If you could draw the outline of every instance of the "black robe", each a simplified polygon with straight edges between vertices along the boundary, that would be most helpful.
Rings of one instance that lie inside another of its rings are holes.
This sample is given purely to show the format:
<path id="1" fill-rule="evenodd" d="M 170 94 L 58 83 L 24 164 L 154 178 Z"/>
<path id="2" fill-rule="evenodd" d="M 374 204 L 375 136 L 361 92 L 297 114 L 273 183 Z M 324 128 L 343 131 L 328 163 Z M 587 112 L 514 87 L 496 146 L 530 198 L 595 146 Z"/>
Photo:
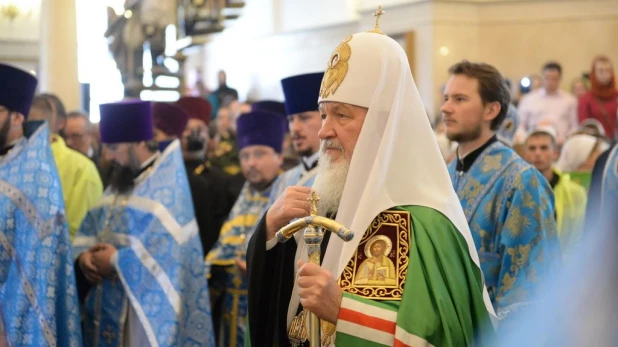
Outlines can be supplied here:
<path id="1" fill-rule="evenodd" d="M 295 254 L 298 247 L 294 238 L 266 252 L 266 246 L 267 238 L 265 214 L 257 225 L 256 230 L 249 243 L 247 251 L 248 299 L 248 313 L 249 337 L 252 347 L 269 346 L 290 346 L 287 328 L 287 313 L 294 285 Z M 331 232 L 326 232 L 321 245 L 321 259 L 324 258 Z M 296 312 L 299 313 L 302 309 L 301 304 Z"/>
<path id="2" fill-rule="evenodd" d="M 228 177 L 218 168 L 207 165 L 203 160 L 192 160 L 186 159 L 185 163 L 189 184 L 191 191 L 200 237 L 204 254 L 208 253 L 218 239 L 221 228 L 234 203 L 235 199 L 231 197 L 228 188 L 230 182 Z"/>

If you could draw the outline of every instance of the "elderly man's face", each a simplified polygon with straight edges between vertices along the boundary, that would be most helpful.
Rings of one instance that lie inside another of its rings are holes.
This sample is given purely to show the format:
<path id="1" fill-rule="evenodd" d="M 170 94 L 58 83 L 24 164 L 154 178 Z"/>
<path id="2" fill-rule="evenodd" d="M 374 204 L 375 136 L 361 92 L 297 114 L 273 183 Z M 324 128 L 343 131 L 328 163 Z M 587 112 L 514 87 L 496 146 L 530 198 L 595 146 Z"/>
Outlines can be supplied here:
<path id="1" fill-rule="evenodd" d="M 362 107 L 336 102 L 325 102 L 320 104 L 319 108 L 322 121 L 322 126 L 318 134 L 321 141 L 321 154 L 327 158 L 330 162 L 335 163 L 341 160 L 351 161 L 355 146 L 361 131 L 368 109 Z"/>
<path id="2" fill-rule="evenodd" d="M 88 155 L 88 152 L 92 146 L 94 141 L 91 134 L 90 129 L 90 125 L 85 118 L 81 117 L 71 117 L 67 119 L 65 127 L 65 132 L 66 144 L 73 149 L 78 151 L 85 155 Z"/>

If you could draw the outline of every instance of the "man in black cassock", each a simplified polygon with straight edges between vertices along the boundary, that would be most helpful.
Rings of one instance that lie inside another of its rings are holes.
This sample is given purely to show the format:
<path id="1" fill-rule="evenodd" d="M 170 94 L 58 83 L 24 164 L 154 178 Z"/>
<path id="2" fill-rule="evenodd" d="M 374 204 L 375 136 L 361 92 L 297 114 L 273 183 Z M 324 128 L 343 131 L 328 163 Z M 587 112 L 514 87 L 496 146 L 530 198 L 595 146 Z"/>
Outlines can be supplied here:
<path id="1" fill-rule="evenodd" d="M 230 185 L 230 180 L 221 169 L 211 165 L 207 158 L 208 126 L 212 107 L 208 101 L 197 97 L 183 97 L 175 104 L 188 114 L 189 120 L 180 137 L 182 146 L 185 165 L 187 172 L 202 243 L 205 256 L 209 252 L 218 238 L 222 225 L 230 211 L 236 198 L 236 194 Z"/>

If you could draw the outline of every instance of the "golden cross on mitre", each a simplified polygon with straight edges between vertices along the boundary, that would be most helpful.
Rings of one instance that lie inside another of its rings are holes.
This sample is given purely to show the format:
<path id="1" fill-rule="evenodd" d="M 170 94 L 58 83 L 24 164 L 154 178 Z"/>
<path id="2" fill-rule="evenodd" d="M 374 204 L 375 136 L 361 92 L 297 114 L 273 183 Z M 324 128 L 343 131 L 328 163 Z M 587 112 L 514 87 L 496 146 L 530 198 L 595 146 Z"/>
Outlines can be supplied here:
<path id="1" fill-rule="evenodd" d="M 373 16 L 376 17 L 376 21 L 374 29 L 369 31 L 370 32 L 381 34 L 385 34 L 379 29 L 379 24 L 382 14 L 383 16 L 386 12 L 382 10 L 382 6 L 380 5 L 379 4 L 377 11 L 373 13 Z"/>
<path id="2" fill-rule="evenodd" d="M 307 200 L 310 202 L 311 206 L 310 215 L 312 216 L 316 216 L 317 214 L 317 205 L 320 200 L 320 199 L 316 192 L 314 191 L 312 191 L 310 196 Z"/>

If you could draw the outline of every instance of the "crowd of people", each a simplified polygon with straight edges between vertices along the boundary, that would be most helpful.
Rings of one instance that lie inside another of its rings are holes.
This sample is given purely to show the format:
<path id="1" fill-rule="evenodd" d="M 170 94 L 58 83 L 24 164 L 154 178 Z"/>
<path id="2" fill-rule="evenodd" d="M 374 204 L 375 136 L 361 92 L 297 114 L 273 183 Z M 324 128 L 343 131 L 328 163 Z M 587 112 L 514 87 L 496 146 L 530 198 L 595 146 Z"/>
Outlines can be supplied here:
<path id="1" fill-rule="evenodd" d="M 496 346 L 513 342 L 509 339 L 545 301 L 544 280 L 562 272 L 562 264 L 581 255 L 587 235 L 615 229 L 615 205 L 618 195 L 618 155 L 615 144 L 618 94 L 612 64 L 606 57 L 595 58 L 589 76 L 590 88 L 578 97 L 559 89 L 562 67 L 553 61 L 542 67 L 542 83 L 514 104 L 507 80 L 491 64 L 463 61 L 451 66 L 436 127 L 430 125 L 402 47 L 377 28 L 345 38 L 335 49 L 325 72 L 291 76 L 280 81 L 286 101 L 263 100 L 242 104 L 221 71 L 219 88 L 206 96 L 185 96 L 173 103 L 128 100 L 100 105 L 101 123 L 92 125 L 86 112 L 68 112 L 56 94 L 36 94 L 37 79 L 27 72 L 0 63 L 0 346 L 308 346 L 310 314 L 321 319 L 321 345 L 360 346 Z M 294 220 L 315 216 L 327 217 L 354 231 L 348 241 L 325 231 L 318 251 L 298 232 L 285 244 L 276 232 Z M 549 345 L 579 332 L 573 329 L 545 337 Z M 322 266 L 313 263 L 318 253 Z"/>
<path id="2" fill-rule="evenodd" d="M 589 72 L 585 74 L 588 78 L 578 78 L 572 84 L 572 91 L 568 92 L 560 89 L 562 69 L 559 63 L 549 62 L 542 67 L 542 75 L 531 84 L 530 90 L 508 106 L 508 113 L 497 132 L 496 138 L 511 147 L 526 161 L 540 171 L 550 184 L 555 196 L 556 212 L 561 248 L 566 252 L 580 242 L 583 229 L 587 202 L 587 193 L 590 187 L 594 165 L 600 155 L 606 151 L 617 139 L 618 99 L 612 62 L 605 56 L 600 55 L 594 58 Z M 434 128 L 445 160 L 449 163 L 457 160 L 458 138 L 448 134 L 445 118 L 449 114 L 442 109 Z"/>

